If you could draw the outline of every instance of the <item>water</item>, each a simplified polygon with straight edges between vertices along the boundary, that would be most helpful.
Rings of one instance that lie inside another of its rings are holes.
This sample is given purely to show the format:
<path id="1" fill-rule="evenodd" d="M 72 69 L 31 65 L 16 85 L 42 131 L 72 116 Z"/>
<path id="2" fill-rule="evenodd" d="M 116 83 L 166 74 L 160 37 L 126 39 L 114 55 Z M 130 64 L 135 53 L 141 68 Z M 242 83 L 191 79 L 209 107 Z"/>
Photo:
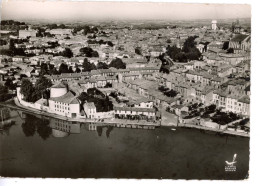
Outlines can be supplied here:
<path id="1" fill-rule="evenodd" d="M 14 124 L 0 134 L 0 175 L 8 177 L 44 177 L 97 178 L 154 178 L 159 179 L 163 178 L 172 179 L 245 179 L 249 168 L 249 139 L 235 136 L 220 136 L 213 133 L 205 132 L 194 129 L 177 128 L 177 130 L 173 131 L 166 127 L 161 127 L 154 130 L 133 129 L 109 127 L 96 127 L 89 124 L 83 124 L 71 123 L 51 118 L 27 114 L 16 110 L 11 110 L 10 113 Z M 237 155 L 236 172 L 225 172 L 225 161 L 231 161 L 235 152 Z"/>

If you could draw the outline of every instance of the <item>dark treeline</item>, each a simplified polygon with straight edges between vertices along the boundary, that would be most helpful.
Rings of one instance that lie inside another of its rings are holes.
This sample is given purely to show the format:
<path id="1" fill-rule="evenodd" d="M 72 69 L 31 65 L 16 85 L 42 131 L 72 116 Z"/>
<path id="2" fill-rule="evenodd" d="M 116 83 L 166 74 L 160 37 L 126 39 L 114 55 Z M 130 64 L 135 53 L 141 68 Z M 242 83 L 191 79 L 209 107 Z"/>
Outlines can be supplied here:
<path id="1" fill-rule="evenodd" d="M 166 55 L 170 57 L 174 62 L 185 63 L 186 63 L 192 60 L 201 60 L 202 56 L 200 52 L 196 47 L 196 41 L 195 43 L 196 36 L 190 36 L 192 37 L 188 37 L 184 43 L 182 48 L 179 48 L 175 45 L 172 46 L 168 45 L 166 49 L 166 52 L 159 56 L 159 58 L 162 62 L 162 65 L 160 71 L 165 73 L 169 73 L 169 69 L 172 64 L 169 64 L 165 58 Z"/>
<path id="2" fill-rule="evenodd" d="M 85 26 L 78 26 L 74 27 L 73 32 L 74 34 L 78 32 L 83 30 L 83 32 L 81 32 L 85 35 L 92 33 L 97 33 L 99 31 L 97 27 L 93 26 L 83 25 Z"/>

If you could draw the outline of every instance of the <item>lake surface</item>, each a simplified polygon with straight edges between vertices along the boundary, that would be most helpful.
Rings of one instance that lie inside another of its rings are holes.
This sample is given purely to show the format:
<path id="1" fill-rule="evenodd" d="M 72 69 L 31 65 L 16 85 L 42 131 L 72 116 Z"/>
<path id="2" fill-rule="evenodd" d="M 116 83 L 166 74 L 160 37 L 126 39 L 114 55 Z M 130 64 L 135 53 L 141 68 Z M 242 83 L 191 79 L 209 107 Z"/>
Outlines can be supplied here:
<path id="1" fill-rule="evenodd" d="M 72 123 L 42 116 L 27 114 L 21 111 L 15 110 L 9 110 L 14 124 L 0 133 L 0 175 L 6 177 L 45 177 L 78 178 L 128 178 L 183 179 L 245 179 L 249 169 L 249 139 L 241 137 L 224 135 L 220 136 L 213 133 L 192 129 L 178 128 L 174 131 L 167 127 L 160 127 L 153 130 L 118 128 L 105 126 L 99 127 L 89 124 Z M 237 153 L 236 171 L 232 172 L 225 172 L 225 161 L 232 161 L 234 153 Z"/>

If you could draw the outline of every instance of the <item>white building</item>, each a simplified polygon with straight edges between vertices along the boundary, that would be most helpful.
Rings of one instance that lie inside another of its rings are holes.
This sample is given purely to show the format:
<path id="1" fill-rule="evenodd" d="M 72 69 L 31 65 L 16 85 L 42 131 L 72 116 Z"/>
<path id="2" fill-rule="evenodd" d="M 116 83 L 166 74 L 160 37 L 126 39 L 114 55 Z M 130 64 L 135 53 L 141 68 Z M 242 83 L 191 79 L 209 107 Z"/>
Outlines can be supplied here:
<path id="1" fill-rule="evenodd" d="M 19 30 L 19 38 L 35 37 L 36 37 L 36 35 L 37 31 L 35 30 Z"/>
<path id="2" fill-rule="evenodd" d="M 86 114 L 86 117 L 89 118 L 95 118 L 96 112 L 96 108 L 93 102 L 88 102 L 90 103 L 84 103 L 83 107 Z"/>
<path id="3" fill-rule="evenodd" d="M 216 20 L 212 20 L 212 30 L 216 30 L 217 28 L 217 21 Z"/>
<path id="4" fill-rule="evenodd" d="M 55 97 L 59 97 L 66 94 L 67 92 L 67 86 L 62 83 L 57 83 L 59 84 L 53 85 L 50 89 L 50 97 L 54 98 Z"/>
<path id="5" fill-rule="evenodd" d="M 59 97 L 51 97 L 49 100 L 49 107 L 51 112 L 59 115 L 66 116 L 71 118 L 75 118 L 80 116 L 80 103 L 76 96 L 73 95 L 72 92 L 67 92 L 66 94 Z"/>
<path id="6" fill-rule="evenodd" d="M 115 113 L 115 118 L 126 119 L 126 118 L 131 119 L 129 118 L 136 119 L 153 120 L 155 120 L 156 116 L 156 113 L 155 109 L 151 108 L 146 108 L 128 107 L 114 107 Z"/>
<path id="7" fill-rule="evenodd" d="M 71 92 L 69 91 L 68 93 L 66 85 L 65 85 L 61 83 L 56 85 L 55 85 L 50 88 L 50 95 L 49 104 L 49 108 L 51 112 L 56 114 L 73 118 L 79 117 L 80 115 L 80 102 L 75 95 Z"/>

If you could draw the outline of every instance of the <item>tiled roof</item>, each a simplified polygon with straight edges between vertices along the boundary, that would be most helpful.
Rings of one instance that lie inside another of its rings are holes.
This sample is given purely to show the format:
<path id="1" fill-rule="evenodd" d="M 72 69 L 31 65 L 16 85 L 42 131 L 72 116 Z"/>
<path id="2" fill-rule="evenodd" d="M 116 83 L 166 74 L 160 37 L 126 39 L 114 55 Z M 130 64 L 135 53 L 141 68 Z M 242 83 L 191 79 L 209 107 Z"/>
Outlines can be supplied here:
<path id="1" fill-rule="evenodd" d="M 250 104 L 250 100 L 249 96 L 244 96 L 238 100 L 240 102 Z"/>
<path id="2" fill-rule="evenodd" d="M 79 104 L 79 102 L 76 96 L 75 97 L 73 93 L 69 91 L 69 93 L 68 91 L 65 95 L 58 97 L 53 97 L 49 99 L 51 100 L 64 103 L 71 104 Z"/>
<path id="3" fill-rule="evenodd" d="M 65 86 L 61 81 L 60 83 L 58 83 L 52 86 L 51 88 L 67 88 L 66 84 Z"/>
<path id="4" fill-rule="evenodd" d="M 134 104 L 139 104 L 143 102 L 143 103 L 152 102 L 152 101 L 147 98 L 141 98 L 136 100 L 130 99 L 130 103 L 131 102 Z"/>
<path id="5" fill-rule="evenodd" d="M 245 40 L 248 36 L 248 35 L 239 34 L 237 35 L 233 38 L 232 37 L 231 41 L 236 42 L 241 42 Z"/>
<path id="6" fill-rule="evenodd" d="M 86 108 L 90 109 L 88 108 L 95 109 L 96 108 L 94 102 L 86 102 L 86 104 L 85 102 L 83 106 L 85 110 L 85 108 Z"/>
<path id="7" fill-rule="evenodd" d="M 155 109 L 153 108 L 144 108 L 130 107 L 114 107 L 114 110 L 125 111 L 129 111 L 144 112 L 155 112 Z"/>

